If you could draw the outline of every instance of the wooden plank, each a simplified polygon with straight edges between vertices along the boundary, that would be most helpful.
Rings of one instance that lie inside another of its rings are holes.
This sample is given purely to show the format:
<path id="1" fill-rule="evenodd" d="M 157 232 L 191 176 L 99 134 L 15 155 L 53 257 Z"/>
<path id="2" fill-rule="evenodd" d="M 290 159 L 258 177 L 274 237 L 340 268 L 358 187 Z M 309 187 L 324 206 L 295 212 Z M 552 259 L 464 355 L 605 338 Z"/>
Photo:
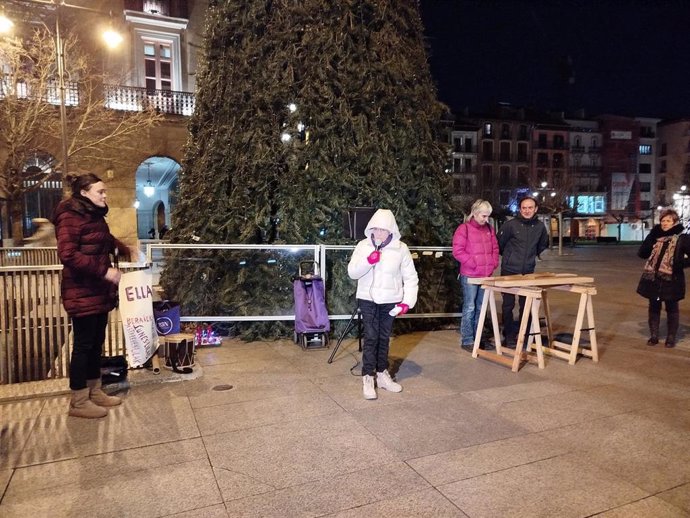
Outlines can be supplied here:
<path id="1" fill-rule="evenodd" d="M 490 296 L 489 292 L 485 291 L 480 311 L 478 322 L 476 322 L 477 329 L 475 332 L 475 338 L 473 346 L 472 356 L 475 358 L 477 357 L 477 351 L 480 351 L 481 338 L 483 331 L 486 314 Z"/>
<path id="2" fill-rule="evenodd" d="M 486 359 L 503 365 L 510 368 L 512 367 L 514 362 L 513 358 L 506 356 L 499 355 L 491 352 L 479 349 L 476 354 L 478 356 Z"/>
<path id="3" fill-rule="evenodd" d="M 578 277 L 578 274 L 566 273 L 561 273 L 539 272 L 541 273 L 521 274 L 502 276 L 497 276 L 474 278 L 469 278 L 468 282 L 472 284 L 480 284 L 489 283 L 497 281 L 526 280 L 553 279 L 555 278 L 567 280 L 571 278 Z"/>
<path id="4" fill-rule="evenodd" d="M 570 273 L 537 273 L 520 275 L 498 276 L 493 277 L 471 278 L 467 281 L 472 284 L 480 284 L 507 287 L 511 286 L 515 287 L 524 286 L 548 286 L 590 284 L 594 283 L 594 278 Z"/>
<path id="5" fill-rule="evenodd" d="M 513 288 L 490 286 L 484 286 L 486 291 L 480 312 L 479 322 L 477 324 L 478 332 L 475 338 L 472 354 L 474 358 L 482 357 L 511 368 L 512 372 L 518 372 L 523 361 L 527 361 L 531 363 L 535 361 L 540 368 L 544 368 L 543 348 L 541 341 L 541 334 L 539 320 L 539 309 L 543 290 L 536 288 Z M 525 303 L 518 334 L 518 343 L 515 350 L 502 348 L 495 298 L 496 292 L 517 294 L 526 297 Z M 480 350 L 480 346 L 486 315 L 490 307 L 496 348 L 495 352 Z M 531 355 L 522 352 L 526 333 L 531 316 L 530 328 L 535 336 L 536 359 Z"/>
<path id="6" fill-rule="evenodd" d="M 539 287 L 555 285 L 585 284 L 594 282 L 593 277 L 583 277 L 577 276 L 575 277 L 570 277 L 566 279 L 555 277 L 536 279 L 497 280 L 487 282 L 486 284 L 492 284 L 497 287 L 528 287 Z"/>
<path id="7" fill-rule="evenodd" d="M 532 287 L 509 287 L 486 285 L 481 286 L 486 290 L 490 290 L 495 292 L 504 293 L 509 293 L 515 295 L 527 297 L 541 296 L 542 291 L 540 288 Z"/>
<path id="8" fill-rule="evenodd" d="M 593 303 L 591 295 L 592 294 L 588 294 L 588 302 L 586 310 L 587 312 L 587 318 L 589 331 L 590 343 L 590 349 L 591 357 L 594 362 L 598 362 L 598 347 L 596 335 L 595 320 L 594 322 Z M 589 356 L 586 352 L 586 350 L 582 350 L 582 355 Z"/>
<path id="9" fill-rule="evenodd" d="M 552 346 L 545 346 L 543 349 L 546 354 L 560 358 L 565 360 L 569 360 L 570 356 L 569 349 L 567 352 L 556 348 Z M 568 344 L 563 344 L 559 342 L 557 345 L 566 345 Z M 555 345 L 557 344 L 552 344 Z"/>
<path id="10" fill-rule="evenodd" d="M 574 365 L 577 359 L 577 355 L 579 347 L 580 338 L 582 326 L 584 319 L 588 296 L 586 293 L 580 294 L 580 298 L 574 331 L 571 349 L 571 355 L 569 361 L 569 365 Z"/>
<path id="11" fill-rule="evenodd" d="M 545 320 L 547 335 L 547 344 L 551 344 L 554 339 L 553 328 L 552 328 L 550 308 L 548 297 L 548 290 L 544 290 L 542 294 L 542 303 L 544 310 Z"/>
<path id="12" fill-rule="evenodd" d="M 580 293 L 585 293 L 591 295 L 597 295 L 597 290 L 595 286 L 587 283 L 583 284 L 575 284 L 555 285 L 545 287 L 548 289 L 553 289 L 567 292 Z"/>

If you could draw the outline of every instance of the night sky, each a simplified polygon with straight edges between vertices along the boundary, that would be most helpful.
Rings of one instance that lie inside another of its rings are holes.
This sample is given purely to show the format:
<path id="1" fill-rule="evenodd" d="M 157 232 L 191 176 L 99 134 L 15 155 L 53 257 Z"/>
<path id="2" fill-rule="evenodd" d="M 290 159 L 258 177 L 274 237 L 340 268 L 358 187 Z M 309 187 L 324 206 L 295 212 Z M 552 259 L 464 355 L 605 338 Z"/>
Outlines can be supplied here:
<path id="1" fill-rule="evenodd" d="M 641 1 L 573 0 L 569 1 L 469 0 L 421 0 L 421 9 L 429 50 L 431 71 L 437 86 L 440 100 L 456 110 L 467 107 L 472 111 L 483 111 L 492 103 L 503 102 L 558 111 L 585 108 L 587 117 L 602 113 L 670 118 L 690 116 L 690 1 L 676 0 Z"/>

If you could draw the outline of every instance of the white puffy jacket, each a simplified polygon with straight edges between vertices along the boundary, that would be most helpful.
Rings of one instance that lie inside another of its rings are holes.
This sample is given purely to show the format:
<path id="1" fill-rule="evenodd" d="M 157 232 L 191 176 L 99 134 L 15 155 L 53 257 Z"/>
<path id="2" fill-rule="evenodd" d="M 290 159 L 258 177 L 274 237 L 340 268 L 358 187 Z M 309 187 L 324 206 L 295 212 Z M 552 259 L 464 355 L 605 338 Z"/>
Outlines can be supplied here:
<path id="1" fill-rule="evenodd" d="M 411 254 L 406 244 L 400 241 L 400 233 L 393 214 L 389 209 L 378 209 L 366 226 L 365 234 L 366 238 L 358 243 L 348 265 L 348 273 L 350 277 L 358 282 L 356 298 L 372 301 L 378 304 L 389 303 L 405 303 L 411 308 L 416 304 L 418 291 L 418 277 Z M 388 230 L 392 236 L 392 240 L 380 249 L 380 261 L 374 265 L 369 264 L 367 257 L 376 249 L 372 239 L 372 228 L 380 228 Z"/>

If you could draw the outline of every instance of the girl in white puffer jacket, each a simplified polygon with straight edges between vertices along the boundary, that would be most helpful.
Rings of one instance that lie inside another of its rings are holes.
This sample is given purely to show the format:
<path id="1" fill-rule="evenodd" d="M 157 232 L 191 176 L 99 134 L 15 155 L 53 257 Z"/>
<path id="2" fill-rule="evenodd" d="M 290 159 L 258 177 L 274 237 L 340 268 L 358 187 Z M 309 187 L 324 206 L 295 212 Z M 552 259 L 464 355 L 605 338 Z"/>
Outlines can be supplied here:
<path id="1" fill-rule="evenodd" d="M 378 209 L 365 228 L 365 239 L 359 242 L 348 265 L 348 275 L 357 282 L 357 297 L 364 328 L 362 363 L 363 391 L 365 399 L 377 399 L 374 383 L 374 373 L 378 387 L 393 392 L 400 392 L 403 388 L 392 379 L 388 371 L 388 357 L 390 337 L 395 316 L 405 313 L 416 304 L 418 289 L 418 278 L 411 254 L 406 244 L 400 241 L 400 233 L 393 213 L 386 209 Z"/>

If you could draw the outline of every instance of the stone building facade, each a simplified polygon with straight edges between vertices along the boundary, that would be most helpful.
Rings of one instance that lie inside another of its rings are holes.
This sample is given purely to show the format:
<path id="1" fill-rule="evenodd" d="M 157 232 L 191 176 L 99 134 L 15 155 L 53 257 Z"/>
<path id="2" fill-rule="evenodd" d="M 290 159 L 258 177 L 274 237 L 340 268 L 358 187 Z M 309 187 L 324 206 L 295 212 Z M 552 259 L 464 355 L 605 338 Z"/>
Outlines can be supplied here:
<path id="1" fill-rule="evenodd" d="M 175 189 L 187 139 L 187 123 L 194 109 L 198 55 L 202 44 L 204 16 L 208 7 L 208 0 L 76 0 L 54 3 L 9 0 L 4 12 L 14 23 L 13 29 L 20 35 L 37 24 L 47 27 L 55 39 L 58 20 L 62 39 L 75 36 L 82 52 L 92 58 L 111 81 L 103 85 L 102 93 L 105 106 L 116 111 L 130 112 L 152 107 L 164 117 L 159 124 L 136 137 L 133 151 L 89 164 L 87 168 L 100 176 L 108 186 L 109 224 L 114 234 L 128 242 L 147 237 L 152 227 L 157 235 L 160 228 L 171 225 L 170 212 L 175 200 Z M 48 182 L 39 191 L 25 195 L 25 235 L 32 233 L 31 218 L 50 217 L 54 206 L 62 195 L 60 170 L 55 172 L 56 181 Z M 62 140 L 57 136 L 44 142 L 27 157 L 26 167 L 48 168 L 53 157 L 61 157 Z M 105 29 L 113 29 L 122 36 L 122 41 L 112 50 L 107 50 L 100 39 Z M 19 240 L 10 238 L 8 221 L 2 221 L 3 242 L 5 246 Z M 80 102 L 76 93 L 74 102 L 70 97 L 66 107 L 68 117 L 71 103 Z M 77 166 L 69 165 L 68 170 L 82 170 L 86 167 L 81 163 Z M 153 187 L 153 195 L 146 195 L 144 187 Z M 70 94 L 69 74 L 66 75 L 66 91 Z M 65 55 L 66 69 L 69 73 L 69 56 Z"/>

